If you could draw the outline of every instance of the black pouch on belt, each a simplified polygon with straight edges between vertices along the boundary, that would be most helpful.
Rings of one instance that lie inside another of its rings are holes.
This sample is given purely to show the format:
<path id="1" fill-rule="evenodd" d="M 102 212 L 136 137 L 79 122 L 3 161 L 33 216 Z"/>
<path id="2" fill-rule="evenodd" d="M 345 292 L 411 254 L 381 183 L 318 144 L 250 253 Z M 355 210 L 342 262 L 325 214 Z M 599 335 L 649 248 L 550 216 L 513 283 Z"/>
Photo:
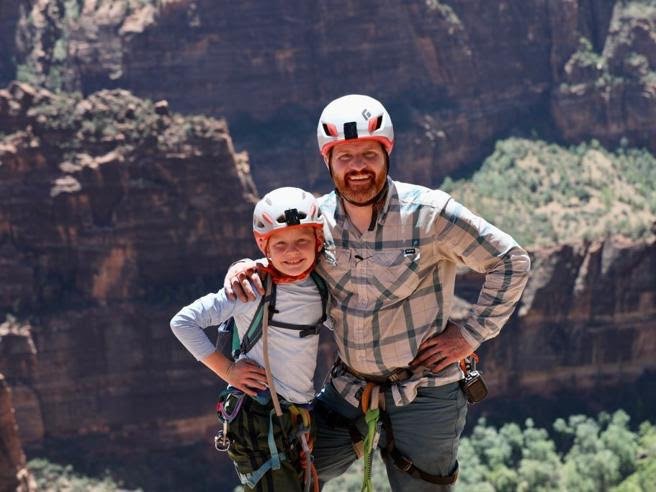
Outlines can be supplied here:
<path id="1" fill-rule="evenodd" d="M 468 402 L 472 404 L 482 401 L 488 395 L 488 388 L 480 372 L 476 368 L 476 359 L 472 359 L 466 363 L 466 369 L 464 370 L 465 378 L 460 381 L 460 386 L 466 397 Z"/>

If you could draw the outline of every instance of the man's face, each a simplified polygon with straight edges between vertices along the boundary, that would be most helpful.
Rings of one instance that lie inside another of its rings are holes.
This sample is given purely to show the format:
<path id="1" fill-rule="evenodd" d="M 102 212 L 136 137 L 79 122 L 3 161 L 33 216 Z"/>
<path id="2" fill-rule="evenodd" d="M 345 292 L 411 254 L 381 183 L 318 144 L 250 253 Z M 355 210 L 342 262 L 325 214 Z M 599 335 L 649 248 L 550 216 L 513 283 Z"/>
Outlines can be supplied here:
<path id="1" fill-rule="evenodd" d="M 381 144 L 375 141 L 367 140 L 353 140 L 334 145 L 330 159 L 324 158 L 331 169 L 333 181 L 339 193 L 347 200 L 354 203 L 365 203 L 373 198 L 383 189 L 386 179 L 386 156 Z"/>

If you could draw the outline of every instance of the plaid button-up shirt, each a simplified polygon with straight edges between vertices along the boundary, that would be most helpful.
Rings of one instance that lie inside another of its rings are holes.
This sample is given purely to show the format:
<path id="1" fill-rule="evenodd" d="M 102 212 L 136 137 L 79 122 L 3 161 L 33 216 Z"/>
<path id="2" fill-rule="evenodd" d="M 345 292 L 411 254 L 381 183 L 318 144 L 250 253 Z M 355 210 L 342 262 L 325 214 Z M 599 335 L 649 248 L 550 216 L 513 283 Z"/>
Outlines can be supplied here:
<path id="1" fill-rule="evenodd" d="M 328 284 L 331 293 L 330 314 L 339 354 L 343 362 L 360 373 L 384 376 L 396 368 L 406 367 L 415 356 L 422 341 L 444 330 L 454 303 L 454 284 L 457 264 L 487 274 L 479 298 L 462 327 L 462 335 L 475 349 L 482 342 L 497 335 L 513 311 L 526 283 L 530 266 L 529 256 L 511 237 L 475 215 L 444 192 L 410 184 L 395 182 L 388 178 L 389 189 L 384 203 L 378 214 L 373 229 L 361 233 L 351 224 L 334 192 L 319 199 L 325 222 L 326 251 L 317 268 Z M 436 374 L 422 368 L 416 370 L 411 379 L 392 386 L 392 394 L 397 405 L 407 404 L 416 397 L 418 387 L 443 385 L 461 379 L 463 375 L 456 363 Z M 348 373 L 337 369 L 332 378 L 335 388 L 352 404 L 357 406 L 364 382 Z"/>

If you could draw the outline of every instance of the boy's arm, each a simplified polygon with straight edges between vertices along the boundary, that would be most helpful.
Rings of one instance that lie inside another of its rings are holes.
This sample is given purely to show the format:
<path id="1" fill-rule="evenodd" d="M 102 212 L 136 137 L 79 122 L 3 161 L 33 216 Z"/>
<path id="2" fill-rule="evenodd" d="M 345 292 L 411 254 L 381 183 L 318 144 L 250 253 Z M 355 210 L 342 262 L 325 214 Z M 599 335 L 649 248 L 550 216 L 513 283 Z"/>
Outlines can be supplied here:
<path id="1" fill-rule="evenodd" d="M 255 392 L 266 387 L 266 377 L 264 370 L 251 361 L 243 361 L 233 364 L 231 360 L 216 351 L 214 346 L 202 329 L 209 326 L 216 325 L 226 320 L 242 307 L 227 299 L 224 292 L 220 291 L 219 293 L 206 295 L 180 310 L 171 320 L 170 325 L 174 334 L 193 356 L 220 377 L 232 385 L 253 396 Z"/>

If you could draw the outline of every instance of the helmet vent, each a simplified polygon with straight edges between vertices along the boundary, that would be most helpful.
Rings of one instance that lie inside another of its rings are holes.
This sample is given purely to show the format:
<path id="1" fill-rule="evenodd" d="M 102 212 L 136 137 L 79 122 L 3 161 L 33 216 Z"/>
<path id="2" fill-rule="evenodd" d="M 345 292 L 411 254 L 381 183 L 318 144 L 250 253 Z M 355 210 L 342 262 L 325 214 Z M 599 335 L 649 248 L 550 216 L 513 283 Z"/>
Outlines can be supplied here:
<path id="1" fill-rule="evenodd" d="M 381 128 L 382 125 L 383 115 L 379 115 L 378 117 L 370 119 L 369 122 L 368 127 L 369 133 L 372 133 Z"/>
<path id="2" fill-rule="evenodd" d="M 335 125 L 333 124 L 328 124 L 324 123 L 322 124 L 325 135 L 330 136 L 337 137 L 338 133 Z"/>

